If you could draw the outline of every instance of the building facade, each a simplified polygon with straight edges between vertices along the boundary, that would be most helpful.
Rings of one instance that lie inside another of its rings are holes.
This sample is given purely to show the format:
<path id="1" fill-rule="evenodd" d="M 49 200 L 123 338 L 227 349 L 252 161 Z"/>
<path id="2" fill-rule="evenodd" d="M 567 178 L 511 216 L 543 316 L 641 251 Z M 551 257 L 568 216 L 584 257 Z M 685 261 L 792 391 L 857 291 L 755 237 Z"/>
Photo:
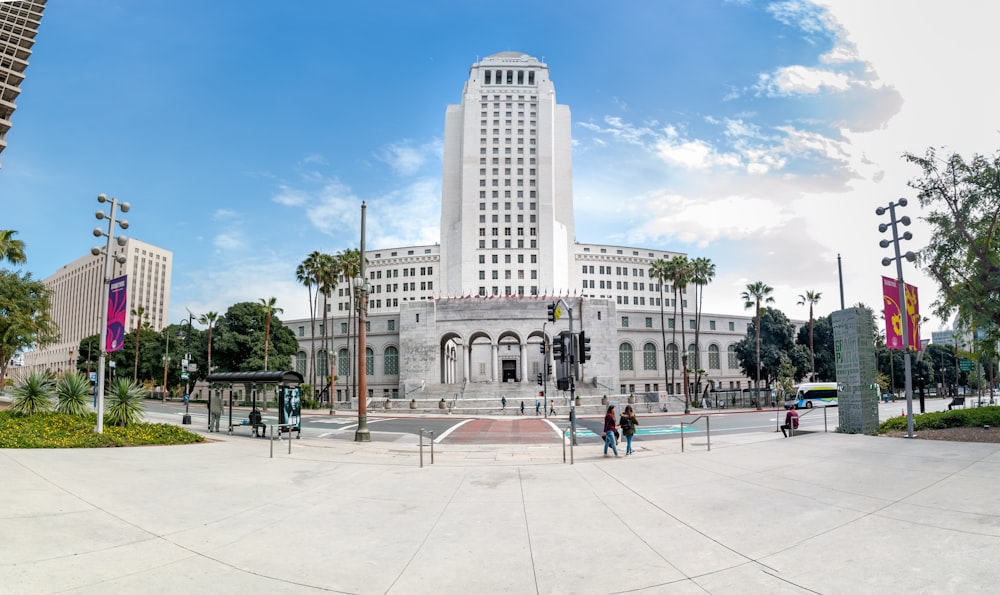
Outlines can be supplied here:
<path id="1" fill-rule="evenodd" d="M 572 185 L 571 120 L 569 107 L 557 103 L 547 64 L 520 52 L 501 52 L 471 65 L 460 104 L 448 106 L 445 114 L 440 245 L 370 250 L 366 253 L 367 328 L 366 365 L 368 398 L 467 398 L 536 393 L 539 373 L 548 381 L 571 374 L 579 394 L 661 393 L 683 395 L 680 352 L 689 350 L 691 365 L 715 386 L 734 389 L 750 387 L 739 369 L 733 346 L 746 336 L 749 317 L 702 314 L 697 346 L 689 291 L 680 292 L 681 305 L 673 302 L 673 287 L 662 287 L 648 273 L 654 261 L 673 258 L 678 252 L 643 248 L 579 243 L 575 241 Z M 351 399 L 357 368 L 355 317 L 357 287 L 344 278 L 330 297 L 327 321 L 286 320 L 300 342 L 295 369 L 321 386 L 331 369 L 335 378 L 333 396 L 338 402 Z M 561 371 L 541 345 L 569 327 L 566 316 L 555 323 L 547 322 L 547 305 L 560 300 L 572 310 L 574 334 L 582 330 L 591 338 L 591 359 Z"/>
<path id="2" fill-rule="evenodd" d="M 60 333 L 59 342 L 25 353 L 25 368 L 30 371 L 50 370 L 56 372 L 73 369 L 76 358 L 87 354 L 76 354 L 82 339 L 100 333 L 101 310 L 108 307 L 103 301 L 103 286 L 105 257 L 101 255 L 87 255 L 64 266 L 42 282 L 52 290 L 51 315 Z M 159 332 L 168 322 L 172 268 L 172 252 L 129 237 L 125 246 L 113 246 L 113 254 L 126 256 L 123 265 L 113 259 L 112 278 L 127 275 L 126 328 L 130 331 L 146 322 L 150 324 L 151 330 Z M 95 365 L 99 354 L 91 355 Z M 136 314 L 142 311 L 142 319 Z"/>
<path id="3" fill-rule="evenodd" d="M 0 1 L 0 155 L 7 146 L 6 135 L 12 125 L 11 120 L 16 107 L 16 100 L 21 91 L 21 85 L 25 78 L 25 72 L 45 6 L 47 0 Z"/>

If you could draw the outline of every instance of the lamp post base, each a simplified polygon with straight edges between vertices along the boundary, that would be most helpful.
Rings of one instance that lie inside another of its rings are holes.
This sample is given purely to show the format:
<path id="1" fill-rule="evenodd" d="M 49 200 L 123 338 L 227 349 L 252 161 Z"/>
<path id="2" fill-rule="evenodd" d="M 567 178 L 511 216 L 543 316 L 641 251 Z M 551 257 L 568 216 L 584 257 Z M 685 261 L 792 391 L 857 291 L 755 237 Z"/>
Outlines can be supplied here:
<path id="1" fill-rule="evenodd" d="M 358 424 L 355 434 L 354 442 L 371 442 L 371 436 L 370 431 L 367 426 L 367 415 L 359 415 Z"/>
<path id="2" fill-rule="evenodd" d="M 189 425 L 192 423 L 190 414 L 185 414 L 182 418 L 182 424 L 185 425 Z"/>

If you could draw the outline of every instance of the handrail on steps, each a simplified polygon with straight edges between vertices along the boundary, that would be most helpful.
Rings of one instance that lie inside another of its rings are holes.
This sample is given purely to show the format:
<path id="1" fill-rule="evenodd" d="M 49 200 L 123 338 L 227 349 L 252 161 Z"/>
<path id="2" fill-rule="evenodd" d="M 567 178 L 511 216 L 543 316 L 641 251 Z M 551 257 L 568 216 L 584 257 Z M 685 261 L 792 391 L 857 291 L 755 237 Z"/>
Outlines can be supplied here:
<path id="1" fill-rule="evenodd" d="M 682 454 L 684 451 L 684 425 L 692 425 L 701 419 L 705 419 L 706 423 L 706 430 L 708 450 L 709 452 L 711 450 L 710 431 L 710 416 L 705 415 L 701 415 L 689 422 L 681 422 L 681 446 Z"/>

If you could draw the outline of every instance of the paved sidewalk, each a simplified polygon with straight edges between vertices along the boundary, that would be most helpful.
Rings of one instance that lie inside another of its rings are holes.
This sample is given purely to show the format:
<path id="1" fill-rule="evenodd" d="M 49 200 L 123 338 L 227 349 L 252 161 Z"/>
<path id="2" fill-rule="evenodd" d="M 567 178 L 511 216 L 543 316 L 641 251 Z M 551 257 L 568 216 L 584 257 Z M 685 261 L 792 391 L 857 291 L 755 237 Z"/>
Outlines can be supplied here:
<path id="1" fill-rule="evenodd" d="M 713 438 L 709 453 L 701 436 L 686 441 L 687 453 L 676 440 L 638 441 L 636 456 L 604 459 L 596 443 L 576 448 L 574 465 L 562 463 L 562 446 L 435 446 L 435 464 L 421 468 L 414 438 L 367 443 L 311 439 L 276 442 L 272 460 L 267 441 L 214 433 L 208 445 L 82 450 L 2 450 L 0 460 L 6 506 L 0 512 L 0 591 L 14 593 L 618 593 L 782 593 L 995 592 L 1000 575 L 995 560 L 1000 553 L 1000 446 L 815 433 L 784 440 L 769 433 Z"/>

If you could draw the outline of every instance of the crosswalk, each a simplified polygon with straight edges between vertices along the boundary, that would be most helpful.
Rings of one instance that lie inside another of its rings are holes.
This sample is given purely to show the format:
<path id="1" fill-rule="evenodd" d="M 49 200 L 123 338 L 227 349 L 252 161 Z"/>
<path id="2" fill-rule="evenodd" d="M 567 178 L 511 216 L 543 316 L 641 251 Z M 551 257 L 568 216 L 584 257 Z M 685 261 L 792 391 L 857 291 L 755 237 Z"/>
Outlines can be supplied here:
<path id="1" fill-rule="evenodd" d="M 636 436 L 649 435 L 661 435 L 680 434 L 682 430 L 680 425 L 673 425 L 671 426 L 641 427 L 636 429 Z M 577 433 L 578 437 L 600 437 L 600 434 L 594 432 L 586 428 L 578 428 Z M 682 431 L 687 434 L 701 431 L 696 428 L 686 426 Z"/>

